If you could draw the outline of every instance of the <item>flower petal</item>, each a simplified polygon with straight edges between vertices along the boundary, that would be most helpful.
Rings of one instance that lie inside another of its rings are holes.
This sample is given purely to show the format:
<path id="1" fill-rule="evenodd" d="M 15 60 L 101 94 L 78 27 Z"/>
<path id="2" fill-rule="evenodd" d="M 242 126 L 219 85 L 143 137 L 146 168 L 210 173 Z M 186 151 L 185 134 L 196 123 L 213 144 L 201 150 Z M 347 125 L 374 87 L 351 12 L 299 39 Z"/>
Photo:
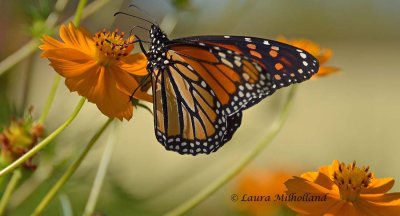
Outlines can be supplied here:
<path id="1" fill-rule="evenodd" d="M 332 189 L 337 188 L 333 181 L 332 181 L 330 177 L 322 173 L 318 173 L 317 177 L 314 182 L 319 185 L 323 187 L 324 187 L 329 190 L 334 190 Z"/>
<path id="2" fill-rule="evenodd" d="M 367 216 L 360 209 L 351 202 L 341 200 L 327 212 L 323 215 L 330 216 L 339 216 L 337 215 L 344 216 Z"/>
<path id="3" fill-rule="evenodd" d="M 314 202 L 306 201 L 298 201 L 288 202 L 288 207 L 299 213 L 304 214 L 317 215 L 321 215 L 326 212 L 332 207 L 336 205 L 339 199 L 337 192 L 329 190 L 319 185 L 301 178 L 296 177 L 285 182 L 285 184 L 288 190 L 287 193 L 288 194 L 294 193 L 300 196 L 304 194 L 308 194 L 322 196 L 326 195 L 326 201 L 318 201 Z"/>
<path id="4" fill-rule="evenodd" d="M 320 172 L 326 175 L 327 176 L 329 176 L 332 180 L 334 172 L 338 170 L 339 166 L 339 162 L 338 160 L 334 160 L 331 165 L 325 166 L 320 167 L 319 172 Z"/>
<path id="5" fill-rule="evenodd" d="M 77 91 L 81 95 L 88 98 L 87 99 L 91 102 L 95 103 L 101 112 L 107 116 L 111 118 L 115 117 L 121 120 L 124 118 L 128 120 L 132 118 L 133 109 L 126 95 L 117 88 L 117 84 L 116 80 L 111 71 L 107 70 L 103 67 L 99 67 L 97 71 L 93 72 L 87 74 L 87 76 L 75 77 L 66 79 L 66 84 L 71 91 Z"/>
<path id="6" fill-rule="evenodd" d="M 309 181 L 314 182 L 315 180 L 315 178 L 316 180 L 318 176 L 318 172 L 305 172 L 307 173 L 303 173 L 301 176 L 301 178 L 305 179 Z"/>
<path id="7" fill-rule="evenodd" d="M 320 49 L 318 57 L 318 60 L 321 65 L 326 63 L 332 56 L 333 55 L 333 51 L 330 49 Z"/>
<path id="8" fill-rule="evenodd" d="M 362 200 L 365 200 L 369 202 L 379 203 L 379 205 L 389 205 L 387 206 L 396 205 L 400 205 L 400 193 L 398 192 L 394 193 L 380 194 L 361 194 L 360 196 Z"/>
<path id="9" fill-rule="evenodd" d="M 40 49 L 45 50 L 59 48 L 64 48 L 65 46 L 65 44 L 57 40 L 50 36 L 45 35 L 42 39 L 43 44 L 39 46 Z"/>
<path id="10" fill-rule="evenodd" d="M 47 57 L 50 61 L 52 65 L 56 72 L 65 77 L 72 77 L 79 76 L 86 72 L 90 71 L 95 70 L 99 67 L 95 61 L 87 55 L 75 49 L 67 48 L 62 48 L 56 49 L 45 50 L 42 54 L 43 57 Z"/>
<path id="11" fill-rule="evenodd" d="M 339 71 L 340 70 L 336 67 L 320 67 L 320 68 L 317 73 L 313 76 L 312 77 L 311 79 L 314 79 L 319 78 L 323 76 L 329 75 L 333 73 L 338 73 Z"/>
<path id="12" fill-rule="evenodd" d="M 66 46 L 78 49 L 90 56 L 94 56 L 96 52 L 96 49 L 95 44 L 92 38 L 92 35 L 84 29 L 82 28 L 76 28 L 71 22 L 68 26 L 62 25 L 60 28 L 60 35 L 61 39 L 65 42 Z"/>
<path id="13" fill-rule="evenodd" d="M 139 84 L 134 77 L 123 70 L 116 66 L 112 66 L 111 69 L 112 70 L 114 75 L 117 82 L 117 87 L 120 91 L 126 95 L 126 100 L 129 100 L 129 96 L 139 87 Z M 149 102 L 153 102 L 152 96 L 144 92 L 140 90 L 142 89 L 138 89 L 135 93 L 134 98 L 144 100 Z"/>
<path id="14" fill-rule="evenodd" d="M 370 195 L 361 195 L 361 196 L 360 200 L 356 203 L 357 207 L 362 210 L 365 214 L 366 215 L 389 216 L 395 216 L 399 215 L 400 209 L 400 193 L 388 193 L 390 194 Z"/>
<path id="15" fill-rule="evenodd" d="M 376 179 L 378 178 L 373 178 L 367 188 L 362 191 L 362 194 L 376 194 L 385 193 L 387 192 L 393 187 L 394 183 L 394 179 L 392 178 L 382 178 Z"/>
<path id="16" fill-rule="evenodd" d="M 121 62 L 118 66 L 123 70 L 133 75 L 143 76 L 148 74 L 148 73 L 146 69 L 147 64 L 147 60 L 146 56 L 142 53 L 136 53 L 138 54 L 129 55 L 123 58 Z"/>
<path id="17" fill-rule="evenodd" d="M 334 182 L 332 181 L 331 176 L 333 176 L 333 166 L 336 166 L 334 161 L 332 165 L 328 166 L 323 166 L 319 168 L 319 172 L 308 172 L 301 175 L 301 177 L 309 181 L 311 181 L 319 185 L 324 187 L 329 190 L 331 190 L 336 187 L 335 186 Z"/>

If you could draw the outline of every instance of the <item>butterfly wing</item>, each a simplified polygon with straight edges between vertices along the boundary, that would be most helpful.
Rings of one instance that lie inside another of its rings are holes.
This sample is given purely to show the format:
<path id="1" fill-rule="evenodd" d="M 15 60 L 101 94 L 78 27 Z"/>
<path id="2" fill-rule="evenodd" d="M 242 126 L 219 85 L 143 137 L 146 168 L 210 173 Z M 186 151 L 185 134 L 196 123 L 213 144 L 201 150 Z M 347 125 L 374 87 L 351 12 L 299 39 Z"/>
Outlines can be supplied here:
<path id="1" fill-rule="evenodd" d="M 296 47 L 276 41 L 252 37 L 230 36 L 198 36 L 178 39 L 175 44 L 186 43 L 196 44 L 205 48 L 222 62 L 227 61 L 231 63 L 229 66 L 238 74 L 244 76 L 243 84 L 236 87 L 247 90 L 254 89 L 247 94 L 241 109 L 246 109 L 257 103 L 264 98 L 272 94 L 278 89 L 295 83 L 299 83 L 309 79 L 318 71 L 319 65 L 317 59 L 306 51 Z M 253 64 L 257 70 L 250 69 L 250 74 L 246 68 L 249 62 L 255 62 Z M 239 91 L 230 95 L 235 96 L 242 95 Z M 254 79 L 248 80 L 246 75 L 250 75 Z"/>
<path id="2" fill-rule="evenodd" d="M 168 150 L 176 151 L 181 154 L 190 154 L 195 155 L 200 153 L 204 153 L 208 154 L 218 149 L 225 143 L 230 140 L 233 134 L 240 125 L 241 121 L 241 112 L 231 116 L 226 114 L 220 103 L 211 89 L 189 66 L 177 61 L 173 61 L 163 70 L 153 71 L 152 76 L 154 107 L 155 133 L 158 140 Z"/>
<path id="3" fill-rule="evenodd" d="M 250 38 L 251 44 L 247 39 L 239 37 L 235 38 L 227 38 L 216 36 L 208 37 L 200 37 L 184 38 L 171 41 L 167 46 L 165 55 L 168 60 L 164 62 L 163 68 L 152 72 L 155 124 L 155 131 L 158 141 L 164 145 L 166 149 L 185 154 L 209 153 L 216 150 L 232 138 L 234 133 L 240 125 L 242 117 L 242 110 L 246 109 L 257 103 L 264 98 L 274 93 L 276 89 L 308 79 L 318 70 L 318 64 L 316 59 L 306 52 L 288 45 L 270 41 L 268 45 L 262 39 Z M 305 54 L 307 58 L 303 58 L 301 53 Z"/>

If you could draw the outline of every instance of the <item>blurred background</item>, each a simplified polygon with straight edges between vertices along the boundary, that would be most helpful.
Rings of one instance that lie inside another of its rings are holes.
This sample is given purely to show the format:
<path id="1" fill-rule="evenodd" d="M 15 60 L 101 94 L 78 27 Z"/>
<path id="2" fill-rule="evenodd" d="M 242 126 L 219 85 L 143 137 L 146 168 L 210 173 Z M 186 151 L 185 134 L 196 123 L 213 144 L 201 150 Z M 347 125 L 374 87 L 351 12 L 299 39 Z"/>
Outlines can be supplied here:
<path id="1" fill-rule="evenodd" d="M 308 39 L 333 50 L 334 56 L 326 65 L 340 67 L 340 73 L 303 83 L 299 86 L 289 118 L 276 138 L 241 174 L 193 210 L 187 215 L 244 215 L 253 214 L 231 202 L 230 196 L 237 191 L 245 175 L 255 175 L 259 172 L 286 172 L 290 175 L 298 175 L 306 171 L 316 171 L 320 166 L 329 164 L 335 159 L 349 163 L 356 160 L 359 165 L 369 165 L 376 176 L 400 179 L 400 158 L 398 154 L 400 150 L 400 95 L 400 41 L 400 1 L 392 0 L 375 1 L 371 0 L 333 1 L 304 0 L 300 1 L 283 0 L 279 1 L 265 0 L 139 0 L 132 2 L 154 17 L 171 38 L 198 35 L 245 35 L 273 39 L 279 36 Z M 287 93 L 286 88 L 282 90 L 245 112 L 242 125 L 231 141 L 217 152 L 210 155 L 184 156 L 166 150 L 157 142 L 153 133 L 153 119 L 151 114 L 143 109 L 135 110 L 133 120 L 116 123 L 117 140 L 96 210 L 105 215 L 161 215 L 196 194 L 232 166 L 245 153 L 263 139 L 275 117 Z M 38 168 L 11 198 L 10 215 L 28 215 L 37 204 L 99 127 L 107 118 L 100 113 L 94 104 L 86 103 L 78 117 L 54 143 L 37 157 Z M 11 113 L 20 113 L 31 104 L 34 108 L 33 115 L 37 119 L 43 107 L 55 75 L 47 59 L 41 59 L 39 50 L 0 77 L 2 123 L 6 122 Z M 56 0 L 35 0 L 3 1 L 0 5 L 3 9 L 0 15 L 0 59 L 4 59 L 23 45 L 39 32 L 40 24 L 53 9 Z M 65 206 L 71 206 L 72 215 L 80 215 L 85 205 L 107 138 L 107 132 L 90 153 L 83 165 L 45 212 L 46 215 L 65 215 Z M 94 33 L 104 28 L 111 30 L 117 28 L 128 32 L 134 25 L 146 25 L 138 20 L 122 16 L 116 18 L 112 15 L 119 10 L 140 16 L 148 16 L 128 6 L 132 1 L 115 0 L 111 1 L 99 0 L 105 3 L 80 24 Z M 71 92 L 61 84 L 45 127 L 50 133 L 68 117 L 81 97 Z M 61 14 L 62 21 L 74 14 L 78 0 L 69 1 Z M 392 191 L 400 191 L 400 183 L 395 185 Z M 137 32 L 141 35 L 147 36 L 146 32 Z"/>

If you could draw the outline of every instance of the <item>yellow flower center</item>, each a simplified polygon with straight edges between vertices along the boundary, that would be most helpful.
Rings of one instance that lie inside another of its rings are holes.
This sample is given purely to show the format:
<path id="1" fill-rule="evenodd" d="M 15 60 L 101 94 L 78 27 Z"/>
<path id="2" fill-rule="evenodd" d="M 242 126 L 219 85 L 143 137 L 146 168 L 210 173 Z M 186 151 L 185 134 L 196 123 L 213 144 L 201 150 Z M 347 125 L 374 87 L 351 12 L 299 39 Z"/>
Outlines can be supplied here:
<path id="1" fill-rule="evenodd" d="M 357 201 L 362 190 L 368 187 L 372 177 L 372 173 L 369 171 L 369 167 L 361 167 L 363 168 L 356 167 L 356 163 L 355 161 L 351 164 L 346 165 L 342 162 L 339 166 L 338 170 L 334 171 L 333 178 L 334 182 L 339 188 L 340 196 L 342 200 L 352 201 Z"/>
<path id="2" fill-rule="evenodd" d="M 117 29 L 113 32 L 106 32 L 104 30 L 95 34 L 94 40 L 98 51 L 97 58 L 98 63 L 104 66 L 108 66 L 115 60 L 120 60 L 120 58 L 126 56 L 130 53 L 133 48 L 132 42 L 134 37 L 132 36 L 125 40 L 124 39 L 124 32 L 119 34 Z"/>

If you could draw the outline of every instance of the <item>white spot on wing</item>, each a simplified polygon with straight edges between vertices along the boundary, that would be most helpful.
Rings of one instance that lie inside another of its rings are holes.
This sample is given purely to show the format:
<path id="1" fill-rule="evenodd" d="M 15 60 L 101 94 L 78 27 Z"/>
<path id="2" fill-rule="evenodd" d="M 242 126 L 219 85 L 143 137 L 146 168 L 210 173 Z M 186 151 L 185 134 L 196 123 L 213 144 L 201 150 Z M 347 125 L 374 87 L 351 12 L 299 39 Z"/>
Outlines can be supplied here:
<path id="1" fill-rule="evenodd" d="M 240 62 L 242 61 L 236 60 L 234 61 L 237 67 L 240 67 L 242 63 Z"/>
<path id="2" fill-rule="evenodd" d="M 224 58 L 221 58 L 221 62 L 225 64 L 226 65 L 227 65 L 232 68 L 233 68 L 233 64 L 231 62 Z"/>
<path id="3" fill-rule="evenodd" d="M 275 46 L 272 46 L 271 49 L 277 51 L 279 51 L 279 47 Z"/>

